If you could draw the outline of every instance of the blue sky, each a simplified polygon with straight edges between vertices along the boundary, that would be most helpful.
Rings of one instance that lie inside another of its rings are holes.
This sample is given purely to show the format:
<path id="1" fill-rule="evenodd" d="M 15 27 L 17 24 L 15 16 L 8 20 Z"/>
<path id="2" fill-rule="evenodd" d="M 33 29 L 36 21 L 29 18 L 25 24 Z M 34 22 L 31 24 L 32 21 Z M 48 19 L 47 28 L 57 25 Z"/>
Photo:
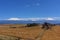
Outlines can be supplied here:
<path id="1" fill-rule="evenodd" d="M 14 18 L 37 18 L 44 17 L 42 18 L 47 17 L 60 17 L 60 0 L 0 0 L 0 19 Z"/>

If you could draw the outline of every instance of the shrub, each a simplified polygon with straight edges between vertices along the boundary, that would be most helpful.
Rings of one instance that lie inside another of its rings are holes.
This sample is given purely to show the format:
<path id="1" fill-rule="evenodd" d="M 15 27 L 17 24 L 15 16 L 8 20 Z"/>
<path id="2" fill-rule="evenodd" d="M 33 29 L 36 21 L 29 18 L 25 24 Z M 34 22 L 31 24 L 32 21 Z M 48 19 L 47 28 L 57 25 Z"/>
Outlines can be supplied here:
<path id="1" fill-rule="evenodd" d="M 30 23 L 25 26 L 28 27 L 37 26 L 39 24 L 37 23 Z"/>
<path id="2" fill-rule="evenodd" d="M 17 28 L 15 26 L 11 26 L 13 27 L 9 27 L 12 28 Z"/>

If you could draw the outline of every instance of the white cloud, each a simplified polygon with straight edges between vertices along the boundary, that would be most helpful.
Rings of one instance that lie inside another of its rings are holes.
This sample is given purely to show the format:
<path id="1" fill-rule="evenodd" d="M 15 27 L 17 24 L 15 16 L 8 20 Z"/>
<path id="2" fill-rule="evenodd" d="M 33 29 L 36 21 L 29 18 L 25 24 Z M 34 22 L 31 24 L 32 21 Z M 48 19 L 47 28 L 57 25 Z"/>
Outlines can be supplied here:
<path id="1" fill-rule="evenodd" d="M 53 18 L 47 18 L 44 20 L 56 20 Z"/>
<path id="2" fill-rule="evenodd" d="M 40 3 L 36 3 L 36 6 L 40 6 Z"/>
<path id="3" fill-rule="evenodd" d="M 40 20 L 40 18 L 27 18 L 30 20 L 35 21 Z"/>
<path id="4" fill-rule="evenodd" d="M 29 21 L 27 20 L 35 21 L 40 20 L 40 18 L 10 18 L 6 20 L 22 20 Z"/>
<path id="5" fill-rule="evenodd" d="M 6 19 L 9 20 L 21 20 L 18 18 L 8 18 L 10 19 Z"/>
<path id="6" fill-rule="evenodd" d="M 10 18 L 6 20 L 22 20 L 26 21 L 30 20 L 33 21 L 44 20 L 57 20 L 53 18 Z"/>
<path id="7" fill-rule="evenodd" d="M 26 5 L 26 7 L 31 7 L 31 5 Z"/>

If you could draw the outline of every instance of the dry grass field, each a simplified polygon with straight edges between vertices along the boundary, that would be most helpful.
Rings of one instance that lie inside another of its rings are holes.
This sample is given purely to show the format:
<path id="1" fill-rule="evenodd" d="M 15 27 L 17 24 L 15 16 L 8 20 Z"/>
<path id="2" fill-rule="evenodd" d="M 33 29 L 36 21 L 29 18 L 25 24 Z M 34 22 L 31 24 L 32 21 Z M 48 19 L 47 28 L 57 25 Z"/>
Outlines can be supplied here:
<path id="1" fill-rule="evenodd" d="M 39 34 L 40 33 L 41 33 L 43 29 L 41 29 L 41 24 L 40 26 L 30 27 L 22 27 L 25 25 L 20 24 L 22 25 L 18 24 L 13 25 L 15 24 L 7 24 L 9 25 L 6 24 L 4 25 L 0 25 L 0 35 L 4 35 L 8 36 L 8 35 L 17 37 L 25 39 L 29 38 L 30 39 L 34 39 L 35 40 L 35 36 L 36 38 Z M 46 30 L 43 35 L 42 34 L 41 40 L 60 40 L 60 26 L 57 25 L 57 26 L 52 27 L 52 29 Z M 15 27 L 17 28 L 11 28 L 12 26 Z"/>

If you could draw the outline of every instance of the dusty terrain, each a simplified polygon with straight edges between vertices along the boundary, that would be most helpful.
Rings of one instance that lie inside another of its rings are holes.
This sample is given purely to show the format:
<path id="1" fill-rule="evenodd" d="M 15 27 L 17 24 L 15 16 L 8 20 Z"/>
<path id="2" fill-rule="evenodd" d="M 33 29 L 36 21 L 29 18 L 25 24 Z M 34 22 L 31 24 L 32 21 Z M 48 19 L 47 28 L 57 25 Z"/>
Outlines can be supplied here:
<path id="1" fill-rule="evenodd" d="M 29 27 L 22 27 L 25 25 L 17 25 L 19 24 L 15 25 L 11 25 L 13 24 L 9 25 L 5 24 L 6 25 L 0 25 L 0 35 L 6 35 L 7 37 L 7 35 L 19 37 L 24 39 L 28 38 L 31 39 L 35 39 L 35 37 L 36 37 L 41 33 L 43 29 L 41 29 L 41 26 Z M 60 40 L 60 26 L 56 25 L 58 26 L 53 26 L 52 29 L 46 30 L 43 35 L 42 34 L 41 40 Z M 12 26 L 15 27 L 17 28 L 11 28 Z"/>

